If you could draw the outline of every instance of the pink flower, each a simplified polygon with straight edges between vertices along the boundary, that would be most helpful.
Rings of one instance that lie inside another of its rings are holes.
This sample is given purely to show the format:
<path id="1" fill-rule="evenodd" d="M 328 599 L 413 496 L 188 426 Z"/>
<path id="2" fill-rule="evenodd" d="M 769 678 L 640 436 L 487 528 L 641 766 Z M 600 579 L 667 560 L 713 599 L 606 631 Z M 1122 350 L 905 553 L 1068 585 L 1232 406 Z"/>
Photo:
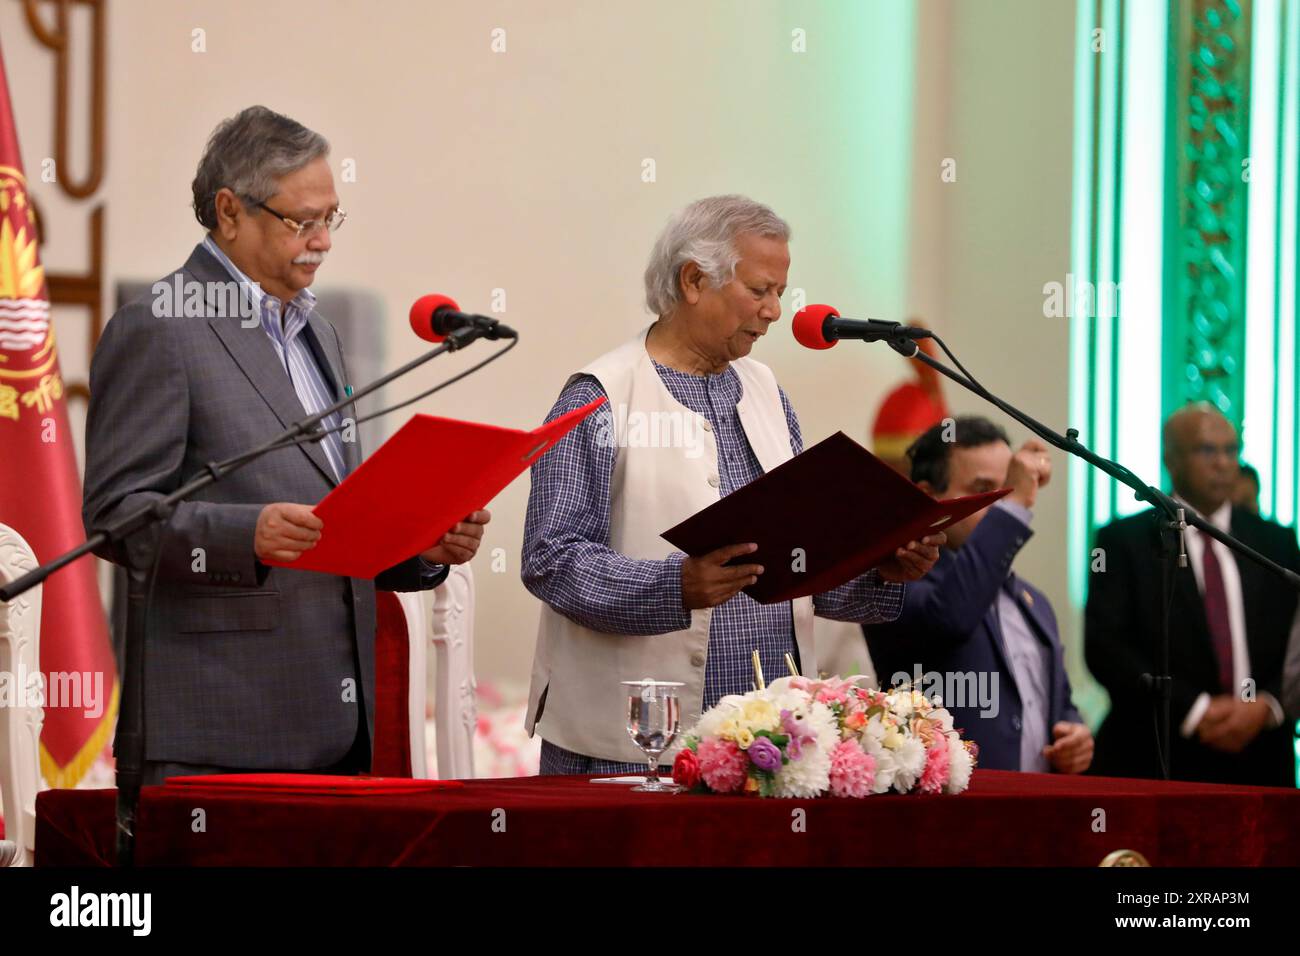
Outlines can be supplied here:
<path id="1" fill-rule="evenodd" d="M 854 687 L 848 680 L 834 679 L 828 679 L 815 686 L 815 699 L 827 705 L 846 702 Z"/>
<path id="2" fill-rule="evenodd" d="M 841 742 L 831 754 L 830 791 L 833 796 L 855 798 L 865 797 L 873 793 L 875 762 L 874 757 L 864 752 L 855 740 L 847 740 Z"/>
<path id="3" fill-rule="evenodd" d="M 719 793 L 730 793 L 741 789 L 747 777 L 748 761 L 745 755 L 733 741 L 705 740 L 700 742 L 697 754 L 700 773 L 706 785 L 712 790 Z"/>
<path id="4" fill-rule="evenodd" d="M 919 786 L 922 793 L 942 793 L 949 777 L 950 761 L 947 737 L 942 733 L 937 733 L 932 744 L 928 750 L 926 764 L 921 777 Z"/>

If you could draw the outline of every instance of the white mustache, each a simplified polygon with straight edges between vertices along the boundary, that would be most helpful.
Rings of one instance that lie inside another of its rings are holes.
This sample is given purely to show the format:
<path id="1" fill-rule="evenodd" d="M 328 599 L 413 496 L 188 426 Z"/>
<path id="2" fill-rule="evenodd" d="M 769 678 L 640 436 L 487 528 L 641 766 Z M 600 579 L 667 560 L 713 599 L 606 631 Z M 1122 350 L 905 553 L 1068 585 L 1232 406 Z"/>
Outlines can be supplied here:
<path id="1" fill-rule="evenodd" d="M 293 264 L 321 264 L 325 259 L 327 253 L 321 252 L 312 252 L 308 251 L 293 259 Z"/>

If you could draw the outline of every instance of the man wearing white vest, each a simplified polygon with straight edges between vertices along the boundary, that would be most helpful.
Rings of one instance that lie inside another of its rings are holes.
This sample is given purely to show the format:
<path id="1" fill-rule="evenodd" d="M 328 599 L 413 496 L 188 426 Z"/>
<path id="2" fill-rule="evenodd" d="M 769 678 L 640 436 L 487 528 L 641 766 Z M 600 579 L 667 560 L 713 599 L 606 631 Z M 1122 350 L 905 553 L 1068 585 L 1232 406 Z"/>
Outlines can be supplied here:
<path id="1" fill-rule="evenodd" d="M 718 196 L 694 202 L 670 221 L 655 245 L 645 277 L 647 306 L 659 318 L 631 340 L 570 376 L 547 421 L 604 396 L 608 401 L 533 465 L 521 573 L 528 590 L 543 601 L 526 726 L 542 735 L 541 773 L 623 773 L 645 769 L 644 757 L 626 732 L 627 698 L 620 681 L 648 678 L 680 682 L 683 729 L 724 695 L 749 691 L 753 678 L 751 652 L 757 647 L 765 674 L 784 674 L 787 652 L 807 674 L 817 674 L 812 616 L 862 623 L 892 622 L 901 609 L 905 581 L 920 578 L 937 561 L 941 534 L 910 543 L 885 564 L 831 591 L 790 602 L 762 606 L 741 591 L 764 573 L 761 565 L 725 563 L 757 548 L 742 542 L 694 559 L 673 550 L 660 533 L 803 451 L 796 413 L 768 367 L 748 357 L 757 340 L 779 319 L 789 264 L 789 225 L 767 207 L 741 196 Z"/>

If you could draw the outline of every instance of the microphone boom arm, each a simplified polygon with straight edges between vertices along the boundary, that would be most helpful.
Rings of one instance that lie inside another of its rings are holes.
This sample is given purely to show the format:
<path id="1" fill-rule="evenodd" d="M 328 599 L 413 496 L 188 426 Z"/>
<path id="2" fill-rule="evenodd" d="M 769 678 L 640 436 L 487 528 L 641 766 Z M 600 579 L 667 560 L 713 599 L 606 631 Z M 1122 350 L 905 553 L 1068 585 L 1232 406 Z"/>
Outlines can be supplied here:
<path id="1" fill-rule="evenodd" d="M 1063 436 L 990 392 L 973 379 L 954 371 L 919 349 L 915 342 L 905 337 L 894 337 L 886 340 L 891 347 L 905 357 L 917 359 L 995 406 L 1050 444 L 1087 462 L 1133 490 L 1136 499 L 1148 503 L 1162 511 L 1172 520 L 1176 520 L 1178 510 L 1184 507 L 1159 489 L 1145 483 L 1128 468 L 1093 452 L 1079 441 L 1077 429 L 1069 428 Z M 1235 551 L 1273 572 L 1300 591 L 1300 576 L 1263 555 L 1206 521 L 1194 512 L 1187 510 L 1186 522 Z M 936 336 L 931 336 L 948 352 L 946 345 Z"/>
<path id="2" fill-rule="evenodd" d="M 1132 489 L 1136 499 L 1150 504 L 1162 515 L 1157 523 L 1161 568 L 1161 657 L 1158 674 L 1142 674 L 1146 688 L 1151 691 L 1156 720 L 1157 757 L 1164 779 L 1171 779 L 1169 743 L 1171 739 L 1170 716 L 1172 689 L 1169 622 L 1174 580 L 1174 561 L 1186 568 L 1183 535 L 1188 524 L 1280 577 L 1294 588 L 1300 589 L 1300 576 L 1220 530 L 1155 487 L 1145 483 L 1127 467 L 1098 455 L 1078 441 L 1078 429 L 1068 428 L 1064 436 L 994 395 L 967 374 L 958 373 L 919 349 L 916 342 L 901 333 L 886 337 L 889 346 L 906 358 L 915 358 L 998 408 L 1053 446 L 1079 458 Z M 938 336 L 932 336 L 957 366 L 962 365 Z"/>

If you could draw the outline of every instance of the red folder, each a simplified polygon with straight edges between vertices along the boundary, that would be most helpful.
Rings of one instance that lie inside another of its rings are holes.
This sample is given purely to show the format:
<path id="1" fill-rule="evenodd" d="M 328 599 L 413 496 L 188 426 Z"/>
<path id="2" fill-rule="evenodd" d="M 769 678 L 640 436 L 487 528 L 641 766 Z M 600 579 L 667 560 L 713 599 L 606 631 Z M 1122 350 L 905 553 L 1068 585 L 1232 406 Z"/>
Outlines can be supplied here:
<path id="1" fill-rule="evenodd" d="M 960 498 L 936 500 L 842 433 L 838 432 L 663 533 L 663 537 L 686 554 L 697 557 L 727 545 L 754 542 L 759 550 L 733 560 L 730 564 L 761 564 L 765 572 L 745 592 L 760 603 L 769 604 L 830 590 L 889 559 L 897 548 L 941 530 L 1010 493 L 1010 488 Z"/>
<path id="2" fill-rule="evenodd" d="M 470 513 L 487 505 L 498 493 L 590 413 L 606 401 L 602 398 L 529 432 L 420 414 L 415 416 L 312 509 L 324 524 L 319 542 L 292 562 L 266 562 L 282 566 L 368 579 L 434 545 L 441 536 Z"/>

